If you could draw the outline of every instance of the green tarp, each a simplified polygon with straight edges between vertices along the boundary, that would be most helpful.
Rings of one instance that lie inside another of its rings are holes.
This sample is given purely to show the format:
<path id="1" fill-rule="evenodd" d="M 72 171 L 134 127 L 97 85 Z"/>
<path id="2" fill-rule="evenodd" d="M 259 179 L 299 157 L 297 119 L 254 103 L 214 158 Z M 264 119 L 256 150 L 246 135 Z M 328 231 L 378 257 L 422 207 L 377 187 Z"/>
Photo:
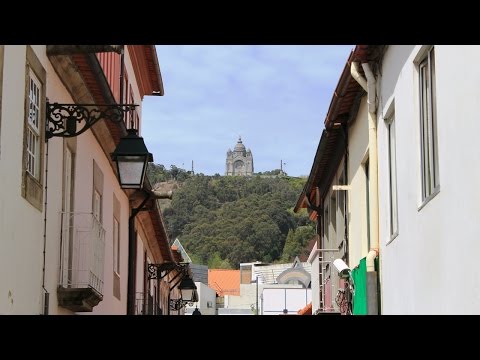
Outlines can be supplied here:
<path id="1" fill-rule="evenodd" d="M 355 292 L 353 298 L 353 315 L 367 315 L 367 287 L 366 262 L 366 258 L 362 258 L 360 261 L 358 266 L 354 268 L 351 272 L 351 276 L 353 279 Z"/>

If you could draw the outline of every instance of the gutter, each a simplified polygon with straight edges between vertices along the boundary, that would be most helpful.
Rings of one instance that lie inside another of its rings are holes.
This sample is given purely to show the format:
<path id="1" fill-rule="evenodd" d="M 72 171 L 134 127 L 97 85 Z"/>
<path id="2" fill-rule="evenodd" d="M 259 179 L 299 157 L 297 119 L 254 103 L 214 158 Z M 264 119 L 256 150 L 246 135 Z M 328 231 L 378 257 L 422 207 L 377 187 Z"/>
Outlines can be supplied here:
<path id="1" fill-rule="evenodd" d="M 369 172 L 370 176 L 369 187 L 370 219 L 370 249 L 366 258 L 367 282 L 367 291 L 368 315 L 374 315 L 378 314 L 378 278 L 374 263 L 375 259 L 379 254 L 379 214 L 378 191 L 378 155 L 376 114 L 377 110 L 376 105 L 376 80 L 374 75 L 370 68 L 368 61 L 364 59 L 362 66 L 366 77 L 366 81 L 359 73 L 358 62 L 352 62 L 351 67 L 351 73 L 355 80 L 367 91 L 368 113 L 369 161 Z"/>

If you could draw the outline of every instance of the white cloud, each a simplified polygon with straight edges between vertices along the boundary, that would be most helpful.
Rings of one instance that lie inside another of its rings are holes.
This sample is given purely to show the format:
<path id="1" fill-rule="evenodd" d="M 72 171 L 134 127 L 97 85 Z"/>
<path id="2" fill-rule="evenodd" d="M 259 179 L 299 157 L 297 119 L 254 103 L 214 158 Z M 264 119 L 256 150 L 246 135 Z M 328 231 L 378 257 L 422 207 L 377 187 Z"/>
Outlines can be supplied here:
<path id="1" fill-rule="evenodd" d="M 145 98 L 143 109 L 143 135 L 157 163 L 181 165 L 194 160 L 205 167 L 202 171 L 206 174 L 223 173 L 226 149 L 234 147 L 239 134 L 253 153 L 256 171 L 262 171 L 278 168 L 281 159 L 287 163 L 287 172 L 293 175 L 305 175 L 309 173 L 333 91 L 344 67 L 352 46 L 181 46 L 156 46 L 165 89 L 165 97 Z"/>

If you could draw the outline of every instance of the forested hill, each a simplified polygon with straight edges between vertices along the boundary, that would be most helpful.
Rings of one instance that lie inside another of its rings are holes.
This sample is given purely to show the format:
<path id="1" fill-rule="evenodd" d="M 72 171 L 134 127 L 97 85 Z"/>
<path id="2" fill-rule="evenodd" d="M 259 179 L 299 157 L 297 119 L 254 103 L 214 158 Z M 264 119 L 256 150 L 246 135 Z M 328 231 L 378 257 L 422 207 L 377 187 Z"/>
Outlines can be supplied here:
<path id="1" fill-rule="evenodd" d="M 179 187 L 174 193 L 171 205 L 163 210 L 163 214 L 171 240 L 178 238 L 194 262 L 207 265 L 212 268 L 238 268 L 241 262 L 263 261 L 268 262 L 280 261 L 285 262 L 292 261 L 295 256 L 300 254 L 304 246 L 314 236 L 314 225 L 308 219 L 306 211 L 299 215 L 294 213 L 292 209 L 304 185 L 305 179 L 286 177 L 262 177 L 258 175 L 249 178 L 245 177 L 206 176 L 202 174 L 193 175 L 173 166 L 169 172 L 161 165 L 155 165 L 149 171 L 149 177 L 152 183 L 168 180 L 174 178 L 181 183 Z M 175 177 L 171 174 L 173 169 Z"/>

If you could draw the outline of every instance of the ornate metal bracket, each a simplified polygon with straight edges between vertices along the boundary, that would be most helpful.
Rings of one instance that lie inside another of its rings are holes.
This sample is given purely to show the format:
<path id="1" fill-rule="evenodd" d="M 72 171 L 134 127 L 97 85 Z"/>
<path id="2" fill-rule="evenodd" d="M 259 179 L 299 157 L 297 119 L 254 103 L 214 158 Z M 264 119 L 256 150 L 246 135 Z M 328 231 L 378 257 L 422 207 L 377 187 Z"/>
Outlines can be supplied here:
<path id="1" fill-rule="evenodd" d="M 84 132 L 88 129 L 100 119 L 106 119 L 116 123 L 124 122 L 125 114 L 134 110 L 139 105 L 133 104 L 112 104 L 108 105 L 88 104 L 66 104 L 52 103 L 46 102 L 46 140 L 55 136 L 62 137 L 74 137 Z M 84 122 L 82 127 L 77 130 L 77 123 L 79 124 Z"/>
<path id="2" fill-rule="evenodd" d="M 193 306 L 195 302 L 191 302 L 185 301 L 181 298 L 179 299 L 170 299 L 170 309 L 176 311 L 177 311 L 186 306 L 187 305 Z"/>
<path id="3" fill-rule="evenodd" d="M 185 267 L 189 264 L 185 263 L 180 263 L 168 262 L 170 263 L 156 264 L 148 264 L 147 272 L 148 280 L 157 279 L 162 279 L 172 271 L 176 269 L 180 271 L 184 271 Z"/>

